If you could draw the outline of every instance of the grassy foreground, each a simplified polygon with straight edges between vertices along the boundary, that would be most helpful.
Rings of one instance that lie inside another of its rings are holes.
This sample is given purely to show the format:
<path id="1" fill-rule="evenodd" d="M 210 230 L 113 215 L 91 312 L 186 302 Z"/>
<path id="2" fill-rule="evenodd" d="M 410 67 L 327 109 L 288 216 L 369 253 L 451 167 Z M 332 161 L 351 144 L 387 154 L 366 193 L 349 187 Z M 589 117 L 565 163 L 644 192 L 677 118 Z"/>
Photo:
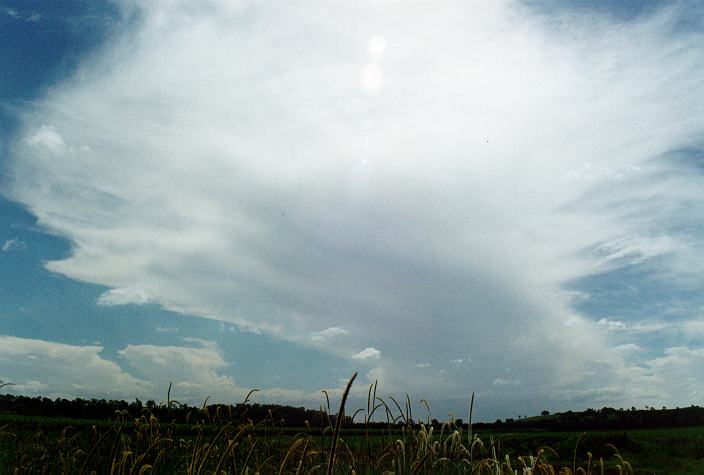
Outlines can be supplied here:
<path id="1" fill-rule="evenodd" d="M 470 425 L 465 429 L 453 420 L 445 421 L 439 429 L 410 420 L 410 399 L 404 408 L 391 397 L 388 401 L 376 396 L 376 386 L 370 387 L 366 408 L 358 410 L 352 417 L 345 416 L 345 403 L 356 374 L 348 383 L 336 417 L 327 406 L 325 421 L 318 427 L 287 428 L 272 415 L 257 422 L 231 410 L 209 410 L 205 405 L 192 423 L 180 424 L 159 420 L 146 407 L 138 418 L 119 410 L 111 421 L 50 420 L 42 418 L 4 416 L 0 421 L 0 473 L 131 474 L 163 473 L 204 474 L 305 473 L 395 473 L 538 474 L 571 474 L 634 473 L 630 463 L 626 461 L 617 448 L 605 439 L 595 439 L 589 435 L 572 434 L 561 440 L 542 433 L 532 439 L 513 434 L 477 434 L 472 431 L 470 407 Z M 386 417 L 387 425 L 380 429 L 370 422 L 375 415 Z M 351 419 L 363 421 L 352 428 L 344 427 Z"/>

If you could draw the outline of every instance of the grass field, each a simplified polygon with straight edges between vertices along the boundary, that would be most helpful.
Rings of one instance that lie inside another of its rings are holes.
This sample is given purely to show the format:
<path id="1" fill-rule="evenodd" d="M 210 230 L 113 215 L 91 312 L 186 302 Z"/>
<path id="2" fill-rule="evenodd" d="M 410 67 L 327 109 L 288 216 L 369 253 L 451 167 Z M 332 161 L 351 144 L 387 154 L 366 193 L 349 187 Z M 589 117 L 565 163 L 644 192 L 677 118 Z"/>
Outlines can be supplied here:
<path id="1" fill-rule="evenodd" d="M 192 426 L 162 424 L 145 416 L 139 419 L 118 421 L 93 421 L 30 417 L 0 416 L 0 473 L 79 473 L 260 473 L 327 473 L 331 453 L 336 452 L 333 473 L 515 473 L 524 473 L 524 467 L 536 469 L 534 473 L 557 473 L 564 467 L 563 473 L 571 473 L 576 466 L 589 473 L 601 473 L 598 457 L 603 457 L 605 473 L 630 473 L 623 461 L 613 456 L 615 451 L 603 442 L 616 434 L 587 434 L 565 433 L 543 434 L 472 434 L 473 455 L 469 451 L 469 434 L 448 422 L 441 434 L 421 427 L 392 427 L 386 430 L 357 428 L 340 430 L 336 440 L 338 449 L 333 448 L 335 428 L 281 428 L 270 422 L 240 427 L 228 422 L 214 421 L 212 425 Z M 574 449 L 578 438 L 578 458 L 574 460 Z M 591 449 L 593 456 L 590 464 L 588 453 Z"/>
<path id="2" fill-rule="evenodd" d="M 280 473 L 424 473 L 522 474 L 545 473 L 565 474 L 586 473 L 689 474 L 704 473 L 704 428 L 593 432 L 474 432 L 450 419 L 437 427 L 410 422 L 399 404 L 389 405 L 371 392 L 365 410 L 356 411 L 355 426 L 342 427 L 350 418 L 329 416 L 322 426 L 287 427 L 273 416 L 256 422 L 226 411 L 212 411 L 204 407 L 192 423 L 185 424 L 158 420 L 146 407 L 137 418 L 124 411 L 117 411 L 111 420 L 94 420 L 0 414 L 0 473 L 94 473 L 98 474 L 157 473 L 211 474 Z M 393 416 L 384 427 L 373 426 L 371 416 L 377 409 Z M 344 414 L 345 396 L 338 411 Z"/>
<path id="3" fill-rule="evenodd" d="M 11 473 L 18 467 L 20 473 L 39 473 L 43 467 L 50 473 L 75 473 L 85 467 L 98 473 L 110 473 L 115 458 L 119 458 L 116 473 L 138 473 L 144 466 L 153 466 L 155 473 L 214 473 L 213 461 L 220 459 L 228 441 L 235 440 L 241 431 L 233 425 L 216 421 L 210 427 L 161 424 L 147 418 L 128 421 L 100 421 L 46 417 L 0 415 L 0 473 Z M 597 466 L 599 458 L 605 459 L 606 472 L 618 473 L 618 461 L 610 444 L 618 448 L 623 458 L 630 462 L 636 474 L 704 474 L 704 426 L 696 428 L 595 432 L 523 432 L 497 433 L 485 432 L 474 434 L 475 450 L 475 463 L 485 461 L 485 468 L 475 472 L 488 473 L 489 466 L 500 465 L 509 457 L 513 468 L 522 468 L 519 456 L 528 461 L 544 447 L 542 458 L 558 471 L 563 467 L 571 469 L 576 465 L 586 471 L 589 452 Z M 232 453 L 234 462 L 227 473 L 243 473 L 243 465 L 248 465 L 251 472 L 278 473 L 283 466 L 286 473 L 295 473 L 300 463 L 302 474 L 311 471 L 325 472 L 333 435 L 331 429 L 285 428 L 266 422 L 249 427 L 240 438 L 241 445 Z M 387 430 L 355 428 L 340 431 L 340 456 L 335 472 L 380 473 L 387 469 L 411 474 L 413 463 L 422 458 L 423 429 L 393 428 Z M 432 434 L 432 443 L 438 443 L 435 454 L 425 460 L 437 465 L 423 464 L 418 473 L 437 473 L 439 459 L 448 473 L 470 473 L 460 460 L 467 459 L 467 433 L 448 424 L 446 434 Z M 200 457 L 203 466 L 201 470 L 191 470 L 192 461 L 199 458 L 197 446 L 207 453 Z M 91 449 L 96 446 L 96 451 L 88 458 Z M 453 441 L 462 443 L 453 449 Z M 405 466 L 406 470 L 398 470 L 399 465 Z M 575 448 L 578 460 L 574 464 Z M 304 446 L 307 456 L 302 457 Z"/>
<path id="4" fill-rule="evenodd" d="M 608 457 L 611 453 L 607 443 L 616 446 L 625 460 L 629 461 L 636 474 L 704 474 L 704 427 L 682 428 L 615 431 L 573 432 L 522 432 L 500 433 L 480 433 L 479 437 L 486 438 L 492 436 L 500 443 L 503 451 L 511 455 L 528 452 L 536 447 L 549 446 L 561 455 L 571 455 L 577 446 L 577 452 L 582 454 L 586 451 L 590 451 L 594 457 Z"/>

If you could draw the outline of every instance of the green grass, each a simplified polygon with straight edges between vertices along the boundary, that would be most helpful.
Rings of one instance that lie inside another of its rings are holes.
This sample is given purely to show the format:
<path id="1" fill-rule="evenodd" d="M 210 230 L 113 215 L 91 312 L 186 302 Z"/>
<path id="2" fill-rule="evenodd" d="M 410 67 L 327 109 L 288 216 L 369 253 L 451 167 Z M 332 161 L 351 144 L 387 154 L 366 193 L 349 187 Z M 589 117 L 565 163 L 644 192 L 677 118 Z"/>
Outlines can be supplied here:
<path id="1" fill-rule="evenodd" d="M 548 446 L 560 455 L 560 462 L 565 466 L 577 446 L 578 458 L 584 463 L 583 457 L 586 451 L 591 452 L 594 458 L 602 457 L 607 458 L 612 452 L 608 444 L 616 446 L 624 458 L 629 461 L 637 474 L 704 474 L 704 427 L 690 427 L 686 428 L 600 431 L 579 432 L 480 432 L 479 436 L 484 439 L 494 438 L 500 446 L 502 452 L 512 456 L 529 451 L 534 447 Z"/>
<path id="2" fill-rule="evenodd" d="M 119 473 L 137 473 L 146 466 L 155 467 L 154 473 L 213 473 L 221 459 L 228 461 L 228 473 L 243 473 L 246 465 L 253 471 L 294 473 L 300 465 L 302 474 L 311 471 L 325 473 L 334 436 L 334 430 L 321 431 L 304 428 L 278 428 L 269 422 L 253 425 L 238 425 L 223 421 L 215 421 L 210 425 L 187 426 L 163 425 L 146 417 L 128 421 L 109 421 L 59 420 L 28 416 L 2 416 L 0 426 L 6 426 L 0 433 L 0 474 L 20 468 L 19 473 L 35 473 L 43 469 L 48 473 L 77 473 L 83 466 L 98 473 L 109 473 L 114 466 L 120 467 Z M 617 473 L 614 451 L 607 443 L 615 442 L 625 459 L 632 463 L 636 473 L 702 473 L 701 442 L 703 427 L 684 430 L 650 430 L 622 432 L 564 433 L 474 433 L 474 474 L 483 462 L 483 473 L 505 462 L 507 455 L 513 468 L 522 468 L 520 457 L 528 463 L 530 456 L 538 457 L 542 447 L 541 464 L 553 467 L 556 473 L 561 467 L 573 469 L 575 446 L 577 450 L 576 466 L 587 470 L 588 452 L 592 453 L 592 467 L 602 456 L 608 473 Z M 415 468 L 420 473 L 469 473 L 467 433 L 448 422 L 443 435 L 425 428 L 393 427 L 387 430 L 341 429 L 336 440 L 339 445 L 334 473 L 382 473 L 385 469 L 410 474 Z M 59 422 L 70 422 L 66 431 Z M 228 455 L 228 447 L 235 449 Z"/>
<path id="3" fill-rule="evenodd" d="M 536 455 L 539 447 L 546 447 L 546 457 L 554 466 L 572 468 L 575 445 L 577 449 L 577 464 L 585 469 L 587 461 L 587 452 L 591 452 L 595 461 L 600 457 L 611 461 L 607 466 L 614 467 L 613 452 L 607 444 L 615 445 L 637 474 L 704 474 L 704 427 L 698 428 L 591 432 L 585 434 L 574 432 L 521 432 L 501 433 L 481 432 L 476 434 L 486 447 L 483 458 L 490 457 L 490 441 L 494 440 L 497 458 L 508 456 L 514 461 L 521 455 Z M 60 460 L 62 455 L 69 467 L 77 467 L 95 442 L 92 430 L 96 427 L 97 435 L 108 434 L 103 441 L 104 447 L 112 447 L 116 440 L 113 432 L 117 422 L 30 416 L 0 415 L 0 427 L 6 426 L 0 437 L 0 473 L 10 472 L 21 465 L 37 468 L 37 460 L 54 469 L 49 473 L 61 473 L 60 465 L 49 460 Z M 248 435 L 259 442 L 250 460 L 251 469 L 280 466 L 282 461 L 291 448 L 299 454 L 308 440 L 307 452 L 320 451 L 320 456 L 314 458 L 323 469 L 325 450 L 329 448 L 334 434 L 313 429 L 268 426 L 266 432 L 263 423 Z M 397 440 L 405 441 L 406 446 L 413 446 L 412 437 L 407 430 L 394 427 L 389 430 L 340 429 L 343 451 L 340 467 L 351 467 L 351 456 L 356 459 L 355 470 L 359 473 L 380 473 L 382 468 L 391 469 L 391 462 L 379 467 L 376 463 L 386 450 L 388 463 L 398 454 Z M 160 460 L 156 473 L 187 473 L 193 447 L 198 443 L 202 445 L 214 439 L 222 425 L 218 421 L 214 426 L 201 428 L 176 425 L 159 428 L 163 439 L 172 434 L 176 440 Z M 98 473 L 108 473 L 111 452 L 103 452 L 88 465 Z M 138 423 L 121 434 L 131 440 L 119 450 L 129 447 L 140 451 Z M 434 434 L 433 441 L 448 441 L 448 435 Z M 71 466 L 71 450 L 79 449 L 83 454 L 74 454 L 75 463 Z M 234 457 L 244 461 L 246 454 L 240 450 Z M 204 441 L 198 442 L 198 433 L 202 429 Z M 222 450 L 221 446 L 207 457 L 211 457 Z M 462 432 L 464 444 L 466 448 L 466 432 Z M 22 463 L 18 453 L 26 456 Z M 33 463 L 28 463 L 32 457 L 36 459 Z M 307 469 L 315 465 L 306 464 Z"/>
<path id="4" fill-rule="evenodd" d="M 94 473 L 98 474 L 147 473 L 182 474 L 305 473 L 401 473 L 405 474 L 466 473 L 478 474 L 539 473 L 571 474 L 576 473 L 654 473 L 683 474 L 704 473 L 704 428 L 595 432 L 472 432 L 450 420 L 435 428 L 410 421 L 410 398 L 400 404 L 391 398 L 387 401 L 376 396 L 376 387 L 369 388 L 367 407 L 353 413 L 356 421 L 363 421 L 352 428 L 343 427 L 344 418 L 329 417 L 323 427 L 288 428 L 273 417 L 254 422 L 242 416 L 235 417 L 203 408 L 197 423 L 181 424 L 160 422 L 147 408 L 135 419 L 125 411 L 118 411 L 111 420 L 88 420 L 0 414 L 0 473 Z M 374 413 L 388 415 L 389 423 L 383 429 L 371 428 L 370 422 Z M 337 413 L 345 414 L 344 398 Z M 328 401 L 326 412 L 332 414 Z"/>

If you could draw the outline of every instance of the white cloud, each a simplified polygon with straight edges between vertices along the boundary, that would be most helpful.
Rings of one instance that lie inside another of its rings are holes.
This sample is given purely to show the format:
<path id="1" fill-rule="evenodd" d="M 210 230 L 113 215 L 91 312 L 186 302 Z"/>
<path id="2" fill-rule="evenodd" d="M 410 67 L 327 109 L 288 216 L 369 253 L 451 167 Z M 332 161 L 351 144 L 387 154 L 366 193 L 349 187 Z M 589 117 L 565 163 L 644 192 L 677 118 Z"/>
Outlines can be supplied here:
<path id="1" fill-rule="evenodd" d="M 19 238 L 14 238 L 5 241 L 1 248 L 3 252 L 18 251 L 24 251 L 27 247 L 25 242 L 18 239 Z"/>
<path id="2" fill-rule="evenodd" d="M 85 397 L 129 397 L 133 394 L 141 394 L 151 390 L 151 383 L 138 379 L 123 371 L 116 363 L 104 358 L 101 354 L 104 349 L 100 346 L 76 346 L 41 340 L 0 335 L 0 366 L 3 380 L 16 384 L 4 389 L 14 392 L 31 395 Z"/>
<path id="3" fill-rule="evenodd" d="M 604 326 L 610 330 L 622 330 L 627 328 L 626 324 L 619 320 L 611 320 L 606 318 L 602 318 L 597 321 L 598 325 Z"/>
<path id="4" fill-rule="evenodd" d="M 145 288 L 138 286 L 127 288 L 121 288 L 111 289 L 101 294 L 96 302 L 100 305 L 104 305 L 109 306 L 114 305 L 137 304 L 146 304 L 152 302 L 152 298 L 149 292 Z"/>
<path id="5" fill-rule="evenodd" d="M 229 367 L 217 343 L 187 338 L 184 346 L 130 345 L 119 351 L 119 364 L 104 357 L 101 345 L 77 346 L 42 340 L 0 335 L 0 375 L 5 382 L 14 383 L 4 387 L 3 391 L 33 396 L 58 397 L 96 397 L 134 399 L 165 399 L 169 384 L 173 383 L 171 394 L 173 400 L 200 406 L 207 396 L 211 402 L 238 402 L 252 389 L 238 386 L 232 377 L 222 373 Z M 257 401 L 303 403 L 313 407 L 321 402 L 320 392 L 285 388 L 260 388 L 255 397 Z M 340 393 L 341 389 L 332 387 L 330 394 Z"/>
<path id="6" fill-rule="evenodd" d="M 659 405 L 688 405 L 697 400 L 701 391 L 701 382 L 704 375 L 704 348 L 691 348 L 682 346 L 667 348 L 662 356 L 649 360 L 646 367 L 656 382 L 658 391 L 657 399 L 653 403 Z"/>
<path id="7" fill-rule="evenodd" d="M 353 355 L 351 358 L 364 361 L 365 360 L 375 360 L 379 359 L 381 355 L 380 351 L 372 347 L 368 347 L 363 350 Z"/>
<path id="8" fill-rule="evenodd" d="M 692 324 L 697 323 L 692 321 L 680 322 L 676 322 L 658 321 L 660 320 L 642 322 L 638 321 L 627 323 L 621 320 L 614 320 L 605 318 L 601 318 L 594 324 L 612 331 L 622 331 L 630 333 L 664 333 L 668 332 L 673 333 L 683 333 L 687 333 L 689 328 L 692 328 Z"/>
<path id="9" fill-rule="evenodd" d="M 457 358 L 459 359 L 454 359 L 449 362 L 452 364 L 459 365 L 463 363 L 463 359 L 461 358 Z"/>
<path id="10" fill-rule="evenodd" d="M 604 243 L 597 247 L 597 252 L 604 255 L 603 259 L 598 265 L 603 268 L 607 268 L 619 267 L 629 265 L 639 264 L 655 257 L 674 252 L 679 248 L 684 247 L 684 244 L 676 243 L 673 238 L 666 236 L 649 237 L 639 236 L 629 236 Z"/>
<path id="11" fill-rule="evenodd" d="M 68 148 L 61 134 L 57 130 L 56 126 L 44 125 L 30 135 L 25 138 L 25 141 L 30 147 L 38 149 L 43 152 L 48 151 L 55 155 L 59 155 L 67 152 Z"/>
<path id="12" fill-rule="evenodd" d="M 599 382 L 584 376 L 597 358 L 619 343 L 575 311 L 567 287 L 581 278 L 632 265 L 650 264 L 669 282 L 703 283 L 692 269 L 704 262 L 704 243 L 697 229 L 682 222 L 703 215 L 702 175 L 670 154 L 702 144 L 704 124 L 704 61 L 701 32 L 677 29 L 684 11 L 672 7 L 623 25 L 600 17 L 536 18 L 519 3 L 425 4 L 410 11 L 391 4 L 305 6 L 257 4 L 238 9 L 216 1 L 200 10 L 161 0 L 140 6 L 143 16 L 80 68 L 80 73 L 59 85 L 23 117 L 23 138 L 11 152 L 11 196 L 28 206 L 42 225 L 75 243 L 72 256 L 46 265 L 52 271 L 112 288 L 101 297 L 101 304 L 156 302 L 171 310 L 204 316 L 318 348 L 326 330 L 341 322 L 350 332 L 324 348 L 340 356 L 377 359 L 378 349 L 357 350 L 372 341 L 385 352 L 374 373 L 386 375 L 388 387 L 461 395 L 468 379 L 490 391 L 501 368 L 512 367 L 529 393 L 548 387 L 565 391 L 614 387 L 625 369 L 613 354 Z M 448 361 L 471 348 L 477 363 L 454 368 L 472 378 L 432 375 L 416 379 L 413 361 Z M 145 347 L 128 351 L 134 361 L 152 362 L 156 356 Z M 216 367 L 203 368 L 216 385 L 227 385 Z M 686 219 L 677 215 L 680 208 L 691 210 Z"/>
<path id="13" fill-rule="evenodd" d="M 626 343 L 624 344 L 618 345 L 611 349 L 611 351 L 616 353 L 624 357 L 632 356 L 639 353 L 643 351 L 642 347 L 633 343 Z"/>
<path id="14" fill-rule="evenodd" d="M 219 400 L 236 400 L 246 394 L 245 389 L 238 388 L 233 379 L 229 376 L 221 374 L 222 370 L 228 367 L 218 346 L 212 342 L 197 340 L 187 340 L 189 346 L 129 345 L 118 352 L 128 366 L 137 371 L 145 372 L 151 378 L 155 378 L 163 385 L 173 381 L 175 396 L 182 397 L 190 401 L 203 399 L 209 395 Z"/>
<path id="15" fill-rule="evenodd" d="M 696 401 L 701 391 L 701 381 L 704 374 L 704 348 L 698 347 L 677 346 L 665 348 L 660 356 L 644 360 L 636 365 L 618 364 L 616 369 L 622 384 L 612 384 L 601 388 L 602 397 L 597 398 L 598 401 L 615 406 L 626 407 L 645 404 L 656 406 L 688 406 Z M 644 351 L 639 345 L 627 344 L 616 347 L 611 353 L 618 359 L 624 356 L 633 358 Z M 584 394 L 577 399 L 591 400 L 594 394 Z M 613 360 L 607 364 L 613 365 Z"/>
<path id="16" fill-rule="evenodd" d="M 165 389 L 172 382 L 172 399 L 200 406 L 207 396 L 211 402 L 236 402 L 242 400 L 253 388 L 238 385 L 232 375 L 231 362 L 226 361 L 223 352 L 217 343 L 210 341 L 186 338 L 183 346 L 167 345 L 130 345 L 117 352 L 127 367 L 140 374 L 153 383 L 155 387 Z M 312 407 L 322 402 L 320 391 L 299 389 L 272 387 L 259 388 L 253 400 L 263 402 L 288 403 L 303 403 Z M 340 392 L 338 388 L 330 389 L 331 395 Z"/>
<path id="17" fill-rule="evenodd" d="M 321 331 L 311 333 L 310 338 L 315 341 L 324 341 L 332 337 L 349 334 L 349 331 L 343 328 L 337 326 L 333 326 Z"/>

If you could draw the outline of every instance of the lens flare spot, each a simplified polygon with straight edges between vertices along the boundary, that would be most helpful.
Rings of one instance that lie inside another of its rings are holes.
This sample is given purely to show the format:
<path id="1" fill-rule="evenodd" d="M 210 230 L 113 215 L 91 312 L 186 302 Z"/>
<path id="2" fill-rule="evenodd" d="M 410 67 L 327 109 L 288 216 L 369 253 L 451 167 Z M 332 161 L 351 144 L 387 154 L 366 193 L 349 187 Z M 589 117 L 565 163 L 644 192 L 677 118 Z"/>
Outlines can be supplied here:
<path id="1" fill-rule="evenodd" d="M 368 48 L 370 59 L 373 61 L 380 61 L 383 57 L 385 50 L 385 46 L 386 46 L 384 38 L 380 36 L 374 36 L 368 39 Z"/>
<path id="2" fill-rule="evenodd" d="M 383 73 L 381 69 L 378 64 L 374 63 L 369 63 L 364 69 L 361 76 L 360 81 L 361 86 L 365 89 L 372 91 L 377 90 L 382 86 L 383 82 Z"/>

